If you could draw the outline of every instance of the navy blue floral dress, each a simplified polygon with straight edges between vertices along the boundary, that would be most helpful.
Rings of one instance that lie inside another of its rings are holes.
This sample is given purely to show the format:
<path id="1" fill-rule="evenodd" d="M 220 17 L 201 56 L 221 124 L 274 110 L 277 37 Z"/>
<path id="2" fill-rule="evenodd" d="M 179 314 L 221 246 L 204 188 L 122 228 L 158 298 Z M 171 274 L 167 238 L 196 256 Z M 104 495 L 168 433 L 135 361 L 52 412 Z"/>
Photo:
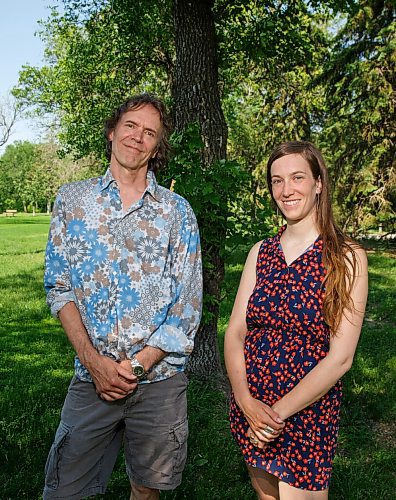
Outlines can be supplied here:
<path id="1" fill-rule="evenodd" d="M 288 266 L 285 260 L 280 243 L 280 237 L 285 227 L 275 236 L 262 242 L 257 259 L 257 281 L 247 307 L 247 321 L 248 329 L 245 341 L 245 355 L 248 383 L 252 396 L 271 406 L 295 387 L 302 378 L 328 353 L 330 333 L 322 314 L 324 291 L 321 286 L 326 272 L 322 263 L 322 241 L 319 237 L 307 250 Z M 316 402 L 288 418 L 285 427 L 280 436 L 263 450 L 253 447 L 247 436 L 248 424 L 232 395 L 230 413 L 231 429 L 248 465 L 261 468 L 294 487 L 313 491 L 328 489 L 338 432 L 341 397 L 341 383 L 340 381 Z"/>

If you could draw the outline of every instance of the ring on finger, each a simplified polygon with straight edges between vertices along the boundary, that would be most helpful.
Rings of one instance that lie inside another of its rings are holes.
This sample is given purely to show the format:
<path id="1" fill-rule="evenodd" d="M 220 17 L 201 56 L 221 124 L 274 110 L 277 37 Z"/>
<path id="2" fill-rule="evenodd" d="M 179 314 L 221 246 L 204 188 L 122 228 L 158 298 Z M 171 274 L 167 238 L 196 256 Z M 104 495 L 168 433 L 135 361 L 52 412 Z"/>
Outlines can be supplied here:
<path id="1" fill-rule="evenodd" d="M 277 432 L 271 427 L 267 425 L 266 427 L 262 429 L 262 431 L 268 434 L 275 435 Z"/>
<path id="2" fill-rule="evenodd" d="M 249 439 L 252 445 L 253 444 L 255 446 L 259 445 L 258 444 L 258 440 L 254 437 L 256 436 L 251 435 L 249 438 Z"/>

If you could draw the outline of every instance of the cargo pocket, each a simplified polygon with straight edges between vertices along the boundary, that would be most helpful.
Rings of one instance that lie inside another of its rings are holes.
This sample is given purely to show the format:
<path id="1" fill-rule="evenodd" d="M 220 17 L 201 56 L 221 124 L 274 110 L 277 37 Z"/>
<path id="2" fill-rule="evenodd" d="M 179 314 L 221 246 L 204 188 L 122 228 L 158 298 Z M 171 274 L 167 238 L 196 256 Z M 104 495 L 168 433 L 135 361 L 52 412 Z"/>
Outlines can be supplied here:
<path id="1" fill-rule="evenodd" d="M 59 482 L 59 475 L 60 459 L 62 454 L 62 450 L 73 428 L 62 421 L 61 421 L 55 435 L 54 441 L 50 450 L 45 467 L 46 485 L 49 489 L 57 489 Z"/>
<path id="2" fill-rule="evenodd" d="M 174 454 L 173 469 L 173 474 L 180 474 L 183 470 L 185 465 L 187 454 L 188 423 L 188 419 L 186 419 L 178 423 L 170 429 L 170 437 L 173 443 L 175 452 Z"/>

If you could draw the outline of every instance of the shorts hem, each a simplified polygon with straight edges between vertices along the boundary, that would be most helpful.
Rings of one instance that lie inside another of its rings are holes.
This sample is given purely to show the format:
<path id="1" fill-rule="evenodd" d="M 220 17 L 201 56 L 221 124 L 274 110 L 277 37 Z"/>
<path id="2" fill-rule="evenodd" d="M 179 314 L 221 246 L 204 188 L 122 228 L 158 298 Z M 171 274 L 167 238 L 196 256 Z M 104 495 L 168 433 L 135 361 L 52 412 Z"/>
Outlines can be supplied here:
<path id="1" fill-rule="evenodd" d="M 43 494 L 43 500 L 58 499 L 64 499 L 77 500 L 81 499 L 85 497 L 93 496 L 99 494 L 105 494 L 106 490 L 106 487 L 100 486 L 93 487 L 87 488 L 80 492 L 73 495 L 67 494 L 69 495 L 59 495 L 56 490 L 52 490 L 49 488 L 45 488 Z"/>
<path id="2" fill-rule="evenodd" d="M 128 471 L 128 475 L 130 482 L 134 482 L 136 484 L 149 488 L 157 490 L 172 490 L 176 489 L 180 485 L 182 481 L 181 478 L 172 483 L 157 483 L 141 478 L 139 475 L 130 473 Z"/>

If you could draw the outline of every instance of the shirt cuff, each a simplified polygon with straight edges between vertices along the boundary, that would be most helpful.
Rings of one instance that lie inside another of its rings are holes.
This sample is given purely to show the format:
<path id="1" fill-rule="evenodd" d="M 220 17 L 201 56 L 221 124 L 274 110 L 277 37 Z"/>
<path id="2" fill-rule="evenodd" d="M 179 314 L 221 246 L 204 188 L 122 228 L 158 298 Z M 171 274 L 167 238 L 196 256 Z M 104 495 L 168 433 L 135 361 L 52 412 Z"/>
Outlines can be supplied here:
<path id="1" fill-rule="evenodd" d="M 51 313 L 55 318 L 58 318 L 59 311 L 68 303 L 71 302 L 76 302 L 74 294 L 72 291 L 68 291 L 63 293 L 55 298 L 54 299 L 50 305 Z"/>
<path id="2" fill-rule="evenodd" d="M 176 327 L 169 325 L 163 324 L 151 335 L 146 344 L 152 347 L 160 349 L 167 353 L 166 360 L 168 363 L 176 365 L 181 365 L 185 363 L 185 356 L 188 356 L 192 352 L 194 345 L 193 337 L 188 337 L 183 331 Z"/>

